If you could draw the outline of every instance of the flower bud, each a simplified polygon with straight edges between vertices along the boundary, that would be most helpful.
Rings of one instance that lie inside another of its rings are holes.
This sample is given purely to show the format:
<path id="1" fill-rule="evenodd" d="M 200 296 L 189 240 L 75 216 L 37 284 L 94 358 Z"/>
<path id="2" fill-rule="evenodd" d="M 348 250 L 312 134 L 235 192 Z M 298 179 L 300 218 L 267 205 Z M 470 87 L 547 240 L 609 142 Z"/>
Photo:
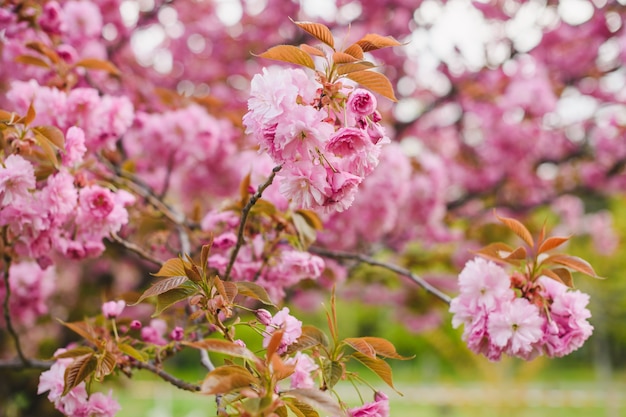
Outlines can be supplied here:
<path id="1" fill-rule="evenodd" d="M 184 337 L 184 331 L 182 327 L 178 326 L 176 326 L 171 332 L 169 336 L 171 340 L 176 341 L 181 341 Z"/>
<path id="2" fill-rule="evenodd" d="M 141 322 L 137 320 L 133 320 L 130 324 L 130 328 L 133 330 L 138 330 L 142 328 L 142 324 Z"/>
<path id="3" fill-rule="evenodd" d="M 126 305 L 125 301 L 120 300 L 118 301 L 111 301 L 107 302 L 102 305 L 102 312 L 105 317 L 109 319 L 112 319 L 117 317 L 121 314 L 124 309 Z"/>
<path id="4" fill-rule="evenodd" d="M 267 326 L 271 324 L 272 316 L 270 312 L 264 309 L 258 309 L 256 312 L 256 317 L 258 321 L 262 324 Z"/>

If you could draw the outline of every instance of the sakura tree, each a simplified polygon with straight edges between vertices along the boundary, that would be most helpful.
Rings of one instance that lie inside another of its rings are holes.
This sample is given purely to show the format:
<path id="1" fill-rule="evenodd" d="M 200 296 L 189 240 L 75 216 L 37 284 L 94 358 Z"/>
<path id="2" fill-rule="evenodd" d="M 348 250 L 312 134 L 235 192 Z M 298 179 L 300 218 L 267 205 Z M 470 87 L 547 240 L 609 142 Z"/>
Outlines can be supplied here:
<path id="1" fill-rule="evenodd" d="M 327 1 L 316 6 L 307 1 L 218 1 L 148 0 L 46 1 L 14 0 L 0 7 L 0 133 L 0 217 L 3 277 L 0 286 L 3 309 L 0 370 L 40 370 L 24 393 L 32 399 L 24 414 L 47 410 L 34 394 L 47 397 L 49 406 L 68 416 L 113 416 L 120 408 L 112 393 L 98 392 L 98 382 L 145 369 L 178 388 L 210 396 L 223 416 L 390 416 L 388 393 L 373 389 L 362 406 L 347 406 L 335 390 L 336 384 L 364 382 L 351 364 L 361 362 L 395 390 L 389 360 L 410 360 L 383 337 L 340 334 L 334 300 L 340 296 L 396 306 L 397 319 L 416 331 L 451 319 L 471 351 L 497 361 L 503 354 L 530 360 L 540 355 L 559 358 L 581 347 L 592 334 L 588 295 L 574 288 L 572 272 L 598 277 L 589 262 L 563 252 L 571 234 L 590 234 L 599 251 L 612 252 L 618 245 L 609 210 L 588 210 L 590 205 L 626 190 L 624 126 L 624 9 L 618 1 L 565 3 L 538 1 Z M 185 350 L 198 350 L 198 363 L 208 371 L 203 381 L 185 381 L 163 370 L 163 362 Z M 448 277 L 414 273 L 405 256 L 417 247 L 425 253 L 444 246 Z M 323 306 L 329 326 L 321 330 L 293 316 L 288 304 Z M 399 275 L 396 283 L 359 281 L 358 264 L 377 266 Z M 527 215 L 540 208 L 551 210 L 561 218 L 554 234 Z M 479 232 L 496 221 L 500 226 L 503 243 Z M 244 326 L 258 337 L 248 340 L 237 335 Z"/>

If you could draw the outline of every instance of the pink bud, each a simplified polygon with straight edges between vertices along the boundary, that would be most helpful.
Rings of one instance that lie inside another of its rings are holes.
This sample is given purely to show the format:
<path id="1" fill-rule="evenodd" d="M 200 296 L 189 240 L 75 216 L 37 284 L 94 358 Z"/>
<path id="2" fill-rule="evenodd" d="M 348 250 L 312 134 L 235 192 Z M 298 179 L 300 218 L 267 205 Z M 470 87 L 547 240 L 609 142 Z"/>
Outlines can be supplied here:
<path id="1" fill-rule="evenodd" d="M 178 326 L 177 326 L 171 331 L 170 335 L 170 339 L 176 341 L 181 341 L 184 337 L 184 331 L 182 327 Z"/>
<path id="2" fill-rule="evenodd" d="M 133 320 L 130 324 L 130 328 L 134 330 L 138 330 L 142 328 L 142 324 L 141 322 L 137 320 Z"/>
<path id="3" fill-rule="evenodd" d="M 120 300 L 118 301 L 111 301 L 107 302 L 102 305 L 102 312 L 105 317 L 110 319 L 118 317 L 124 309 L 126 305 L 125 301 Z"/>
<path id="4" fill-rule="evenodd" d="M 270 325 L 272 318 L 272 316 L 270 312 L 264 309 L 258 309 L 256 312 L 256 317 L 258 321 L 262 324 L 266 326 Z"/>
<path id="5" fill-rule="evenodd" d="M 245 348 L 246 346 L 245 342 L 240 339 L 236 339 L 235 341 L 234 339 L 234 343 L 240 346 Z"/>

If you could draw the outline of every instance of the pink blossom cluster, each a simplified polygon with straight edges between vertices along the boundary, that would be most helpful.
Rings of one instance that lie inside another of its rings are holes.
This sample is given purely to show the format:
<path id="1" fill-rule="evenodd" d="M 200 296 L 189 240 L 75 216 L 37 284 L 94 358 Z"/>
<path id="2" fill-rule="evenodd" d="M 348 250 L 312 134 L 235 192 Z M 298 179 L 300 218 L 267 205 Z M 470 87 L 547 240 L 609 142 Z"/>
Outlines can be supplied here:
<path id="1" fill-rule="evenodd" d="M 353 408 L 348 411 L 350 417 L 390 417 L 390 408 L 389 401 L 387 395 L 380 391 L 375 393 L 374 400 L 373 402 L 370 402 L 358 407 Z"/>
<path id="2" fill-rule="evenodd" d="M 274 332 L 278 330 L 283 331 L 281 342 L 276 352 L 279 354 L 286 352 L 287 348 L 297 340 L 302 334 L 302 322 L 290 314 L 289 308 L 285 307 L 276 313 L 266 324 L 266 328 L 264 334 L 263 347 L 267 348 Z M 302 367 L 305 368 L 311 368 L 303 362 Z"/>
<path id="3" fill-rule="evenodd" d="M 322 104 L 322 86 L 301 69 L 280 69 L 274 67 L 262 69 L 264 73 L 255 75 L 252 80 L 248 111 L 243 120 L 247 133 L 253 134 L 260 144 L 260 150 L 269 154 L 277 165 L 283 165 L 280 174 L 280 192 L 297 207 L 315 209 L 325 212 L 344 211 L 353 203 L 359 185 L 377 166 L 382 144 L 389 142 L 381 125 L 375 96 L 367 90 L 360 88 L 342 90 L 346 97 L 340 102 L 341 114 L 336 115 Z"/>
<path id="4" fill-rule="evenodd" d="M 299 351 L 292 358 L 288 358 L 285 362 L 286 365 L 295 365 L 295 369 L 293 373 L 290 377 L 290 389 L 310 389 L 315 387 L 315 382 L 313 376 L 319 367 L 312 358 L 308 355 Z"/>
<path id="5" fill-rule="evenodd" d="M 120 404 L 110 395 L 105 395 L 99 392 L 88 394 L 86 388 L 84 381 L 63 396 L 65 381 L 65 372 L 67 368 L 75 360 L 72 358 L 63 358 L 56 361 L 50 369 L 41 374 L 38 389 L 38 394 L 48 392 L 48 399 L 54 404 L 56 409 L 68 417 L 113 417 L 120 409 Z M 54 355 L 63 353 L 66 349 L 59 349 Z"/>
<path id="6" fill-rule="evenodd" d="M 12 322 L 24 326 L 33 326 L 38 318 L 48 313 L 48 307 L 47 302 L 50 296 L 54 293 L 56 280 L 57 276 L 54 268 L 49 268 L 43 271 L 35 262 L 26 261 L 18 263 L 13 263 L 9 270 L 9 282 L 11 293 L 9 304 Z M 0 280 L 0 300 L 4 300 L 6 296 L 5 280 Z"/>
<path id="7" fill-rule="evenodd" d="M 452 300 L 450 310 L 453 314 L 452 324 L 455 328 L 464 324 L 463 338 L 473 352 L 484 355 L 491 360 L 499 360 L 503 353 L 529 360 L 543 353 L 550 357 L 560 357 L 566 355 L 579 348 L 591 334 L 593 329 L 587 320 L 591 315 L 587 307 L 589 296 L 579 291 L 571 291 L 563 284 L 544 276 L 539 277 L 535 282 L 529 282 L 519 273 L 509 274 L 502 268 L 494 263 L 481 258 L 476 258 L 468 262 L 459 276 L 460 295 Z M 521 296 L 517 297 L 515 289 L 520 289 Z"/>

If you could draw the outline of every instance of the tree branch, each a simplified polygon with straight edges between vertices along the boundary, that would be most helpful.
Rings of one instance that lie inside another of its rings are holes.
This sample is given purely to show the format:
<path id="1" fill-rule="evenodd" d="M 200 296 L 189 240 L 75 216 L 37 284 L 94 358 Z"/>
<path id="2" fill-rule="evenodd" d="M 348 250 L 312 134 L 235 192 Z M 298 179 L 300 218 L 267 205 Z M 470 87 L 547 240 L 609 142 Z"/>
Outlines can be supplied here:
<path id="1" fill-rule="evenodd" d="M 18 370 L 35 369 L 46 370 L 50 368 L 54 363 L 53 361 L 46 361 L 34 359 L 28 359 L 26 364 L 22 358 L 17 358 L 9 360 L 0 360 L 0 369 Z"/>
<path id="2" fill-rule="evenodd" d="M 200 386 L 187 382 L 177 378 L 163 370 L 150 363 L 137 361 L 137 362 L 133 363 L 133 366 L 139 369 L 144 369 L 149 371 L 155 374 L 164 380 L 170 383 L 180 389 L 192 392 L 197 392 L 201 390 Z"/>
<path id="3" fill-rule="evenodd" d="M 427 282 L 422 278 L 409 270 L 395 265 L 380 261 L 366 255 L 337 251 L 333 251 L 317 247 L 310 247 L 309 252 L 325 257 L 338 260 L 351 260 L 368 264 L 374 266 L 378 266 L 389 270 L 408 278 L 431 294 L 449 305 L 452 298 Z"/>
<path id="4" fill-rule="evenodd" d="M 142 258 L 151 262 L 159 266 L 163 266 L 164 262 L 156 258 L 152 255 L 139 246 L 122 238 L 116 233 L 111 233 L 110 236 L 114 241 L 130 251 L 135 253 Z"/>
<path id="5" fill-rule="evenodd" d="M 243 208 L 238 231 L 237 241 L 230 258 L 230 260 L 224 275 L 223 280 L 228 280 L 238 254 L 244 242 L 244 231 L 247 218 L 251 209 L 261 197 L 264 190 L 271 185 L 277 173 L 282 169 L 282 165 L 274 167 L 271 174 L 265 182 L 259 186 L 255 194 L 251 197 Z"/>
<path id="6" fill-rule="evenodd" d="M 10 310 L 10 305 L 11 289 L 9 279 L 9 272 L 12 260 L 10 256 L 5 252 L 3 257 L 4 261 L 4 268 L 3 275 L 5 290 L 5 296 L 3 306 L 4 319 L 9 333 L 14 342 L 18 357 L 24 367 L 30 366 L 30 360 L 24 355 L 18 334 L 13 325 Z"/>

